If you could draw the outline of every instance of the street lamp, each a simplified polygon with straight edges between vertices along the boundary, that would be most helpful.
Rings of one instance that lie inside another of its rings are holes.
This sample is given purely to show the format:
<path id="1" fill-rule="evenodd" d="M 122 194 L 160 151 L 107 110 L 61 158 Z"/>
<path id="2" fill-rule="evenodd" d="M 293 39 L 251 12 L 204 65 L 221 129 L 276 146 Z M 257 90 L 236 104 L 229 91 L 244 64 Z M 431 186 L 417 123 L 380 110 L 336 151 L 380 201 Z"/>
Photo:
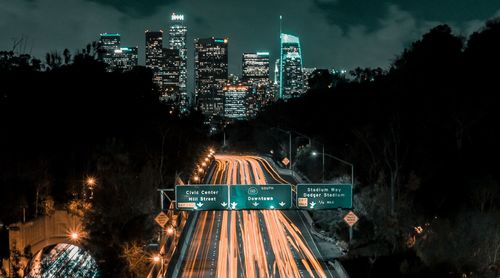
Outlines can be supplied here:
<path id="1" fill-rule="evenodd" d="M 84 232 L 78 227 L 76 228 L 74 228 L 67 231 L 67 236 L 70 241 L 75 242 L 80 242 L 85 236 Z"/>
<path id="2" fill-rule="evenodd" d="M 94 187 L 96 184 L 96 179 L 93 177 L 91 176 L 87 178 L 86 183 L 89 187 Z"/>
<path id="3" fill-rule="evenodd" d="M 94 189 L 97 183 L 97 182 L 96 178 L 92 176 L 88 176 L 85 181 L 85 185 L 87 186 L 90 191 L 90 195 L 89 199 L 93 199 L 93 195 Z M 84 195 L 86 195 L 85 193 Z"/>
<path id="4" fill-rule="evenodd" d="M 76 232 L 72 232 L 70 235 L 70 239 L 74 241 L 78 241 L 79 237 L 79 234 Z"/>
<path id="5" fill-rule="evenodd" d="M 161 259 L 160 255 L 154 255 L 152 258 L 152 260 L 155 264 L 160 262 L 161 260 Z"/>
<path id="6" fill-rule="evenodd" d="M 313 151 L 312 154 L 314 156 L 318 156 L 316 155 L 322 154 L 322 181 L 324 184 L 325 178 L 325 156 L 327 156 L 336 160 L 340 162 L 349 166 L 350 166 L 351 170 L 351 183 L 354 189 L 354 168 L 353 164 L 337 157 L 330 154 L 325 153 L 324 148 L 324 143 L 322 146 L 322 152 L 320 153 Z"/>
<path id="7" fill-rule="evenodd" d="M 173 226 L 171 225 L 169 225 L 166 230 L 167 235 L 171 236 L 172 235 L 174 234 L 175 230 Z"/>
<path id="8" fill-rule="evenodd" d="M 193 179 L 196 183 L 199 181 L 199 177 L 198 176 L 194 176 Z"/>

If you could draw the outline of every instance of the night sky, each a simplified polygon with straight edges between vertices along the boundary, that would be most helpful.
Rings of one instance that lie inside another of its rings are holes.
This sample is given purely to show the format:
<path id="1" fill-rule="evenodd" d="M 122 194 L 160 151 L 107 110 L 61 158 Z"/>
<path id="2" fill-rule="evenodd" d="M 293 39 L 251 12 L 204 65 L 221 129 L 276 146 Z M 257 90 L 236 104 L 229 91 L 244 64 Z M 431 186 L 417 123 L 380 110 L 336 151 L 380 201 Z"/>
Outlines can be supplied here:
<path id="1" fill-rule="evenodd" d="M 466 35 L 476 30 L 488 19 L 500 15 L 500 0 L 474 0 L 421 0 L 417 1 L 375 0 L 256 0 L 250 1 L 228 0 L 22 0 L 0 0 L 0 50 L 11 50 L 13 38 L 26 38 L 25 50 L 40 58 L 48 51 L 81 48 L 88 42 L 98 39 L 98 34 L 104 32 L 119 32 L 122 36 L 122 45 L 140 46 L 140 64 L 144 64 L 144 30 L 167 29 L 171 12 L 184 13 L 189 32 L 188 38 L 190 73 L 192 72 L 193 48 L 193 39 L 197 37 L 229 36 L 230 73 L 240 74 L 241 53 L 247 51 L 270 51 L 273 56 L 278 50 L 279 14 L 284 16 L 284 31 L 300 36 L 305 67 L 336 68 L 372 67 L 376 66 L 387 67 L 401 50 L 434 25 L 441 23 L 450 24 L 457 34 Z"/>

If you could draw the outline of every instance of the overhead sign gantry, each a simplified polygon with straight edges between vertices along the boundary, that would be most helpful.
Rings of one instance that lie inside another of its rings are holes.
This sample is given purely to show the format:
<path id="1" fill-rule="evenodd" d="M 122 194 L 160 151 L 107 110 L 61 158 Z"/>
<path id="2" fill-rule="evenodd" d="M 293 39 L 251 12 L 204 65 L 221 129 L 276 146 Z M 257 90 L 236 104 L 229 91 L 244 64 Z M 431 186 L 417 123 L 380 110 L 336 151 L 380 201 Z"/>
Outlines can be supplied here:
<path id="1" fill-rule="evenodd" d="M 352 184 L 298 184 L 296 193 L 297 199 L 297 207 L 307 209 L 332 209 L 341 208 L 348 209 L 352 208 Z"/>
<path id="2" fill-rule="evenodd" d="M 348 209 L 352 208 L 352 184 L 297 184 L 295 192 L 296 199 L 293 198 L 292 184 L 284 184 L 248 185 L 207 185 L 177 185 L 175 188 L 176 203 L 176 208 L 180 210 L 247 210 L 256 209 L 260 210 L 265 209 L 289 209 L 293 208 L 314 210 L 321 209 L 338 209 L 336 208 Z M 293 200 L 296 200 L 295 206 Z"/>

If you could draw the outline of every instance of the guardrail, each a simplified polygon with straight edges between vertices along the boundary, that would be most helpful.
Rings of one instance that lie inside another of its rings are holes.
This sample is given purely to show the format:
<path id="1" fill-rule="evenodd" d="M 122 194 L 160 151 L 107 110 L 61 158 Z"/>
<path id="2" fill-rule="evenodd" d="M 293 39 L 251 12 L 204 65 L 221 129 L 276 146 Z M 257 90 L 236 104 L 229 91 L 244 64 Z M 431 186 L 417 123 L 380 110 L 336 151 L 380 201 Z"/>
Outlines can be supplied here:
<path id="1" fill-rule="evenodd" d="M 344 268 L 338 260 L 334 260 L 332 263 L 332 261 L 328 261 L 329 265 L 334 269 L 337 274 L 339 278 L 349 278 L 349 276 Z"/>

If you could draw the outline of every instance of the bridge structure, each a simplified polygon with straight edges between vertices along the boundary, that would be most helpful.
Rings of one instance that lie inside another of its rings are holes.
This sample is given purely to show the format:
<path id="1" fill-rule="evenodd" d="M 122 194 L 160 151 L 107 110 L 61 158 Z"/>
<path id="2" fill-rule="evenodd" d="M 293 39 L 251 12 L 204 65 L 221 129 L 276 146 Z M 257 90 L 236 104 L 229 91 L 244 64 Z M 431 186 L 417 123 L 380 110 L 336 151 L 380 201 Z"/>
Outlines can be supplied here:
<path id="1" fill-rule="evenodd" d="M 20 222 L 9 225 L 9 248 L 11 256 L 17 251 L 21 254 L 26 255 L 21 257 L 21 269 L 25 268 L 29 262 L 29 258 L 28 254 L 34 255 L 46 247 L 62 243 L 66 243 L 74 245 L 79 245 L 77 240 L 70 235 L 81 237 L 81 233 L 82 221 L 81 217 L 71 214 L 64 210 L 56 210 L 53 214 L 39 217 L 31 221 L 24 222 Z"/>

